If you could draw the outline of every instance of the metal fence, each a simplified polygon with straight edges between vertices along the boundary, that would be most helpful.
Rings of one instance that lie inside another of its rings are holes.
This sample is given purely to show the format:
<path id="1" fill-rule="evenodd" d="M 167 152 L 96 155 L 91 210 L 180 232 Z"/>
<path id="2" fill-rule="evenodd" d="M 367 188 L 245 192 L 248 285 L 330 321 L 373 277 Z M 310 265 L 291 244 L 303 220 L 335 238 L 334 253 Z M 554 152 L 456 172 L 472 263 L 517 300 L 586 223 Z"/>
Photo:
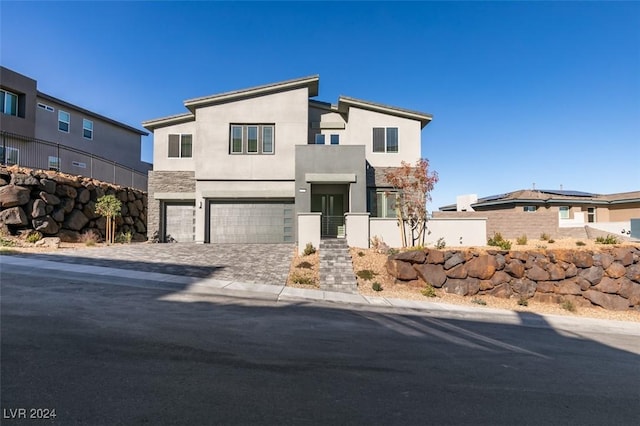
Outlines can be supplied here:
<path id="1" fill-rule="evenodd" d="M 56 143 L 22 136 L 6 132 L 0 131 L 1 142 L 0 151 L 0 164 L 9 166 L 16 165 L 29 168 L 47 170 L 54 170 L 74 175 L 80 175 L 123 186 L 147 191 L 147 173 L 138 171 L 134 169 L 84 151 Z"/>

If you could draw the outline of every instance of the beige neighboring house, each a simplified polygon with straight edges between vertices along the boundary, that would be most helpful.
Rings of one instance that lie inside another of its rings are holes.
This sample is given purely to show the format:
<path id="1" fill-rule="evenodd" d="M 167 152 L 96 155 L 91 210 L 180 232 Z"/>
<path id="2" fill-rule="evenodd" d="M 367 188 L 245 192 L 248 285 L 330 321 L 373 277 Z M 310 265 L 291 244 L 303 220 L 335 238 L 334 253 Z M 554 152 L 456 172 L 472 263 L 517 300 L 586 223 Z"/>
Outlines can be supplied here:
<path id="1" fill-rule="evenodd" d="M 334 104 L 312 100 L 319 92 L 319 76 L 311 76 L 192 99 L 184 101 L 185 113 L 146 121 L 142 125 L 154 135 L 154 170 L 149 173 L 148 235 L 162 240 L 193 241 L 203 243 L 277 243 L 297 241 L 299 217 L 310 224 L 301 243 L 316 242 L 319 237 L 346 237 L 353 246 L 368 246 L 370 236 L 389 234 L 389 239 L 398 238 L 393 195 L 382 177 L 386 169 L 400 166 L 402 160 L 413 163 L 421 157 L 421 131 L 433 118 L 429 114 L 343 96 Z"/>
<path id="2" fill-rule="evenodd" d="M 499 232 L 506 238 L 516 238 L 525 234 L 530 238 L 538 238 L 543 232 L 555 238 L 560 237 L 592 238 L 596 236 L 611 234 L 622 237 L 629 237 L 632 219 L 640 219 L 640 191 L 602 195 L 576 191 L 558 190 L 520 190 L 509 193 L 481 198 L 474 194 L 458 196 L 456 204 L 440 207 L 438 211 L 433 213 L 433 218 L 458 217 L 487 217 L 487 237 L 491 237 L 494 233 Z"/>

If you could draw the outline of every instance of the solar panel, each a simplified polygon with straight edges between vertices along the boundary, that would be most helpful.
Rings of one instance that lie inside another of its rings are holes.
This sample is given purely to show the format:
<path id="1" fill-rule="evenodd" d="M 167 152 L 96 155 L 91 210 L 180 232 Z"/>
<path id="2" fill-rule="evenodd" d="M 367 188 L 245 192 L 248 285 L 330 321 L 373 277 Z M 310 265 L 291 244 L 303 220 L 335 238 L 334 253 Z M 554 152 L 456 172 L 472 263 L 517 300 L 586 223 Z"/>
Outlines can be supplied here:
<path id="1" fill-rule="evenodd" d="M 555 195 L 567 196 L 580 197 L 594 197 L 598 195 L 594 194 L 585 192 L 568 190 L 538 190 L 541 192 L 550 194 Z"/>

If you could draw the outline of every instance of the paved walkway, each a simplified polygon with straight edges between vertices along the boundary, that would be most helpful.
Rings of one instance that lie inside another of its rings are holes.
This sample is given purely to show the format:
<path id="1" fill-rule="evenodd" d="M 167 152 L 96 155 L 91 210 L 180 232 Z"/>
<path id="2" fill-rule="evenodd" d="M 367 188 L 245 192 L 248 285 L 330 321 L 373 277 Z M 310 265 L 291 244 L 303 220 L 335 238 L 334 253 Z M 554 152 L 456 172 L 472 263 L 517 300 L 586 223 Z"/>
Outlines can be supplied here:
<path id="1" fill-rule="evenodd" d="M 30 254 L 29 257 L 44 260 L 76 264 L 97 266 L 191 277 L 236 281 L 274 285 L 285 285 L 295 247 L 291 244 L 202 244 L 176 243 L 174 244 L 147 244 L 115 245 L 108 247 L 89 248 L 76 250 L 61 250 L 45 254 Z"/>

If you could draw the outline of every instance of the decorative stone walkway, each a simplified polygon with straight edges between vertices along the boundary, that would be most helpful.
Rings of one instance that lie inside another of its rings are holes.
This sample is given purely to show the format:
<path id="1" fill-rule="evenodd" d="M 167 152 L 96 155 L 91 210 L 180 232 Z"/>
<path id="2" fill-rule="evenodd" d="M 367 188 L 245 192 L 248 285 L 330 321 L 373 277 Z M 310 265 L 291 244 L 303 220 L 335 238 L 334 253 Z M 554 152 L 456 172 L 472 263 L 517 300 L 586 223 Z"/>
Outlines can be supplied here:
<path id="1" fill-rule="evenodd" d="M 351 258 L 346 239 L 327 239 L 321 240 L 319 248 L 319 258 L 320 264 L 319 269 L 321 290 L 341 292 L 346 293 L 357 294 L 357 282 L 354 273 Z"/>
<path id="2" fill-rule="evenodd" d="M 85 248 L 77 250 L 65 250 L 44 254 L 30 254 L 29 257 L 59 262 L 117 268 L 201 278 L 211 278 L 249 283 L 285 285 L 294 251 L 294 244 L 210 244 L 178 243 L 156 244 L 143 243 L 141 244 L 118 244 L 107 247 Z"/>

